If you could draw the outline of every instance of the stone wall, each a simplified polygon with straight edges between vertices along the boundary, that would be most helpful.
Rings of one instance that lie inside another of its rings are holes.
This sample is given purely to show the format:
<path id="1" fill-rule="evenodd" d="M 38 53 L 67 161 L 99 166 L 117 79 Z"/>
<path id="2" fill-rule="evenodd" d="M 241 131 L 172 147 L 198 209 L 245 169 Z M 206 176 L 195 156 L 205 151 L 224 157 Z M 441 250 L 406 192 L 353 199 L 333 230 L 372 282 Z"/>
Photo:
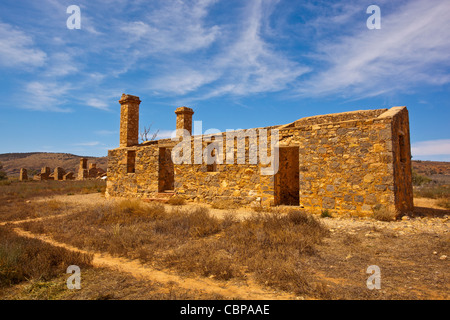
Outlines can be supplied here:
<path id="1" fill-rule="evenodd" d="M 392 118 L 357 120 L 345 120 L 344 115 L 339 115 L 340 122 L 325 122 L 319 124 L 313 120 L 309 126 L 307 121 L 301 122 L 302 126 L 287 128 L 281 134 L 281 145 L 298 145 L 300 156 L 300 204 L 315 211 L 328 210 L 332 212 L 348 212 L 362 214 L 369 214 L 375 205 L 387 205 L 394 202 L 394 191 L 392 143 Z M 351 114 L 352 118 L 355 118 L 355 114 Z"/>

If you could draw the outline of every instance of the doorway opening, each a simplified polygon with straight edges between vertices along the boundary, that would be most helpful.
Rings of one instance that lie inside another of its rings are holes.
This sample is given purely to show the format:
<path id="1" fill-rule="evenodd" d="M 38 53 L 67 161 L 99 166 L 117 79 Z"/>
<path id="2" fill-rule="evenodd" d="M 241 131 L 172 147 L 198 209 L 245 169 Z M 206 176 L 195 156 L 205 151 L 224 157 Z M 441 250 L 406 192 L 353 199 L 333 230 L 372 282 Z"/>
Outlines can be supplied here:
<path id="1" fill-rule="evenodd" d="M 168 148 L 159 148 L 159 159 L 158 182 L 158 192 L 174 191 L 174 165 L 172 161 L 171 152 L 172 150 Z"/>
<path id="2" fill-rule="evenodd" d="M 300 199 L 299 192 L 300 194 L 299 167 L 299 147 L 279 147 L 279 167 L 278 171 L 275 175 L 274 186 L 275 205 L 283 205 L 300 206 Z"/>

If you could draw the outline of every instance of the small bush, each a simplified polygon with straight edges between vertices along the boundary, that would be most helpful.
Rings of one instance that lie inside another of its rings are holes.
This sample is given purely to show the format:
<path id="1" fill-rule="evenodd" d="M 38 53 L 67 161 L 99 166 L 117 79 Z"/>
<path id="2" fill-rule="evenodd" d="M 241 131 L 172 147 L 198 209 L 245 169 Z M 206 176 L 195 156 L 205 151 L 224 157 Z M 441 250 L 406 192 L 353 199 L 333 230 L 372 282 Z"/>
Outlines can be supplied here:
<path id="1" fill-rule="evenodd" d="M 415 186 L 420 186 L 428 183 L 432 181 L 433 180 L 425 176 L 419 174 L 414 170 L 412 170 L 412 184 Z"/>
<path id="2" fill-rule="evenodd" d="M 372 219 L 373 218 L 379 221 L 386 221 L 386 222 L 390 221 L 394 221 L 398 215 L 398 213 L 394 209 L 383 206 L 379 206 L 373 209 Z"/>
<path id="3" fill-rule="evenodd" d="M 3 166 L 0 162 L 0 181 L 2 180 L 6 180 L 8 179 L 7 174 L 2 170 L 3 168 Z"/>
<path id="4" fill-rule="evenodd" d="M 330 212 L 329 212 L 327 208 L 326 210 L 322 211 L 321 216 L 323 218 L 332 218 L 332 216 Z"/>

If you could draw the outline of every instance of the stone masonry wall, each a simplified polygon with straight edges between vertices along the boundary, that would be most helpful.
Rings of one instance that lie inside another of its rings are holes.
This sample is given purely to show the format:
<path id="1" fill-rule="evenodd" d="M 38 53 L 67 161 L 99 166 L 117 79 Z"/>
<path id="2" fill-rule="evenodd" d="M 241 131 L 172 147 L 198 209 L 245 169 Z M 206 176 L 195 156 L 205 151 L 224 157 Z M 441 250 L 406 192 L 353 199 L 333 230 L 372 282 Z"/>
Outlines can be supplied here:
<path id="1" fill-rule="evenodd" d="M 281 139 L 281 144 L 298 145 L 300 156 L 300 203 L 313 211 L 348 212 L 356 214 L 370 214 L 375 205 L 387 205 L 394 202 L 394 190 L 392 144 L 392 128 L 390 119 L 351 120 L 334 123 L 313 124 L 284 130 Z"/>

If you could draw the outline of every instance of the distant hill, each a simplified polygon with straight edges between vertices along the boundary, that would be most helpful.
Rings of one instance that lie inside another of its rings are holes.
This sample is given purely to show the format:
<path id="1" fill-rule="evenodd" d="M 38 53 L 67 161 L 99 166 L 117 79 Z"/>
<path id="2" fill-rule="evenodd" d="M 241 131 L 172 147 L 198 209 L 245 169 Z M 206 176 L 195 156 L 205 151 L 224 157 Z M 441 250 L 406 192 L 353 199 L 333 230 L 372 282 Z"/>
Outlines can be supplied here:
<path id="1" fill-rule="evenodd" d="M 77 173 L 80 161 L 83 157 L 88 159 L 88 163 L 96 163 L 98 167 L 106 171 L 107 167 L 107 157 L 87 157 L 64 153 L 54 153 L 35 152 L 31 153 L 12 153 L 0 154 L 0 161 L 3 165 L 3 170 L 10 176 L 19 176 L 20 169 L 25 167 L 28 171 L 28 175 L 31 176 L 40 171 L 42 167 L 50 167 L 52 172 L 57 167 L 61 167 L 67 172 L 71 171 Z"/>
<path id="2" fill-rule="evenodd" d="M 417 173 L 428 176 L 437 174 L 450 175 L 450 162 L 427 161 L 414 160 L 413 159 L 412 164 L 413 168 Z"/>
<path id="3" fill-rule="evenodd" d="M 435 183 L 444 184 L 450 184 L 450 162 L 428 161 L 413 160 L 412 163 L 413 170 L 420 175 L 428 177 L 432 179 Z"/>

